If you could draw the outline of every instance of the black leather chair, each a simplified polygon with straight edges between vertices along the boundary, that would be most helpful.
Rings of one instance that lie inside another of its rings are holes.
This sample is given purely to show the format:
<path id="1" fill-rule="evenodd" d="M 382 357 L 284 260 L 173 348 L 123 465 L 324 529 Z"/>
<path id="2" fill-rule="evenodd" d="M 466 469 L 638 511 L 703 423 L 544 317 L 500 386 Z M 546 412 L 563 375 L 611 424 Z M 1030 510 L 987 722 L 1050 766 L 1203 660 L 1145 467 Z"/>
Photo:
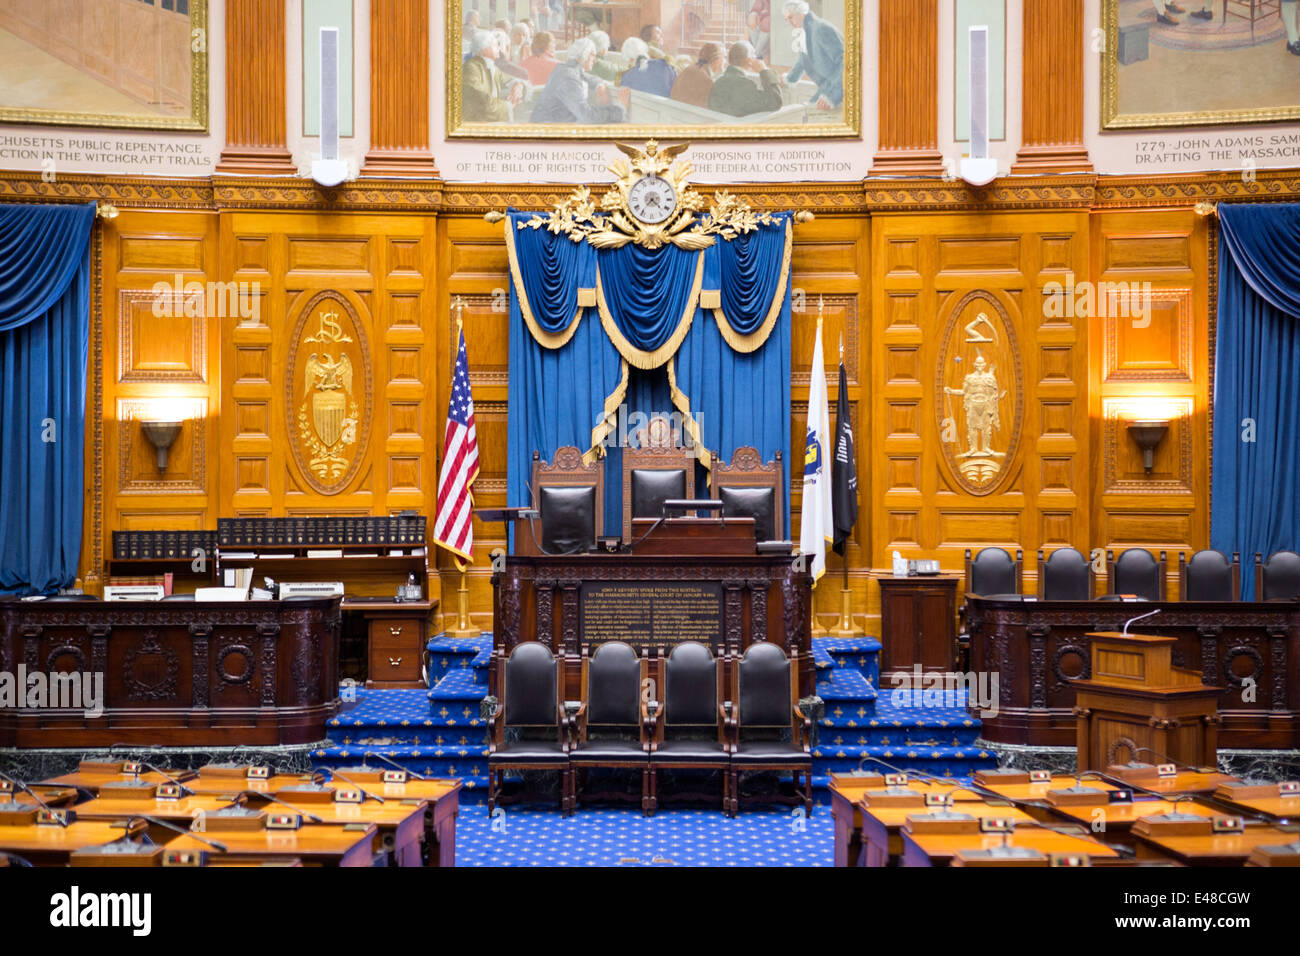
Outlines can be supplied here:
<path id="1" fill-rule="evenodd" d="M 685 642 L 677 645 L 667 657 L 658 660 L 662 697 L 651 706 L 655 719 L 655 735 L 650 754 L 650 781 L 649 812 L 653 813 L 658 804 L 658 773 L 663 770 L 722 771 L 722 810 L 730 813 L 729 774 L 730 759 L 729 717 L 723 698 L 723 669 L 707 645 L 697 642 Z M 677 796 L 708 799 L 707 795 L 679 790 Z"/>
<path id="2" fill-rule="evenodd" d="M 572 445 L 558 448 L 549 464 L 542 462 L 539 453 L 534 452 L 532 468 L 533 505 L 540 513 L 540 547 L 545 554 L 565 554 L 586 552 L 595 546 L 596 540 L 603 532 L 603 462 L 584 463 L 581 451 Z"/>
<path id="3" fill-rule="evenodd" d="M 575 806 L 586 790 L 587 772 L 590 768 L 638 769 L 641 773 L 640 800 L 643 812 L 649 812 L 649 754 L 653 728 L 641 691 L 648 676 L 648 660 L 644 653 L 640 659 L 631 645 L 616 641 L 600 644 L 593 653 L 583 649 L 581 676 L 581 705 L 570 721 L 571 737 L 569 757 L 574 778 Z M 617 799 L 626 795 L 605 791 L 598 796 Z"/>
<path id="4" fill-rule="evenodd" d="M 812 763 L 810 748 L 813 721 L 800 710 L 797 701 L 797 679 L 794 664 L 779 645 L 761 641 L 750 646 L 732 668 L 732 700 L 734 705 L 733 742 L 729 774 L 730 812 L 735 816 L 739 807 L 739 773 L 743 771 L 790 771 L 794 774 L 795 802 L 803 804 L 809 816 L 813 808 L 811 783 Z"/>
<path id="5" fill-rule="evenodd" d="M 764 463 L 758 451 L 751 446 L 741 446 L 735 450 L 730 461 L 725 463 L 716 459 L 709 479 L 715 497 L 723 502 L 723 516 L 753 517 L 757 541 L 763 542 L 784 539 L 784 508 L 782 494 L 782 464 L 781 451 L 777 450 L 773 461 Z"/>
<path id="6" fill-rule="evenodd" d="M 664 501 L 671 499 L 694 498 L 695 455 L 688 449 L 669 445 L 623 449 L 623 488 L 624 492 L 623 533 L 625 541 L 632 541 L 632 520 L 640 518 L 658 518 L 662 516 Z"/>
<path id="7" fill-rule="evenodd" d="M 1166 552 L 1161 551 L 1158 562 L 1147 549 L 1139 548 L 1125 549 L 1116 559 L 1112 550 L 1107 552 L 1109 572 L 1108 579 L 1108 593 L 1116 595 L 1133 595 L 1148 601 L 1164 601 L 1166 596 Z"/>
<path id="8" fill-rule="evenodd" d="M 1300 555 L 1292 551 L 1282 550 L 1274 553 L 1264 562 L 1260 553 L 1255 554 L 1255 584 L 1257 601 L 1276 600 L 1295 600 L 1300 597 Z"/>
<path id="9" fill-rule="evenodd" d="M 965 593 L 983 596 L 998 594 L 1021 594 L 1023 590 L 1023 551 L 1017 550 L 1014 560 L 1006 550 L 999 547 L 983 548 L 972 560 L 972 550 L 965 550 Z"/>
<path id="10" fill-rule="evenodd" d="M 497 689 L 498 702 L 489 717 L 489 813 L 499 801 L 504 775 L 507 770 L 549 770 L 561 773 L 561 809 L 566 816 L 572 811 L 573 793 L 568 751 L 568 734 L 562 696 L 562 657 L 555 657 L 546 645 L 536 640 L 519 643 L 508 657 L 498 657 Z"/>
<path id="11" fill-rule="evenodd" d="M 1038 597 L 1043 600 L 1079 601 L 1092 599 L 1094 587 L 1090 564 L 1082 553 L 1070 546 L 1056 550 L 1044 560 L 1044 551 L 1038 550 Z"/>
<path id="12" fill-rule="evenodd" d="M 1216 601 L 1231 602 L 1239 600 L 1240 585 L 1239 578 L 1239 554 L 1234 552 L 1231 562 L 1222 552 L 1211 549 L 1195 552 L 1189 561 L 1184 553 L 1179 553 L 1179 594 L 1182 601 Z"/>

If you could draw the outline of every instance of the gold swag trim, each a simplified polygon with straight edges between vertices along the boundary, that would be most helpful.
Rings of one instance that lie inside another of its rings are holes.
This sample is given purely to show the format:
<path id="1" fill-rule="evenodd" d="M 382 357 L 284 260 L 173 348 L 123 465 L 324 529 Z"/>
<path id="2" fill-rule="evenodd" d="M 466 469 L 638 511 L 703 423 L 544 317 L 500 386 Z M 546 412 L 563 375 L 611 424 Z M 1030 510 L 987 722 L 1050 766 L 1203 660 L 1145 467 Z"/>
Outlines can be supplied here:
<path id="1" fill-rule="evenodd" d="M 562 331 L 552 333 L 544 330 L 539 326 L 531 309 L 525 290 L 518 263 L 514 232 L 508 216 L 505 220 L 505 235 L 509 266 L 511 277 L 525 323 L 536 342 L 543 347 L 552 350 L 560 348 L 569 342 L 576 331 L 585 305 L 594 304 L 590 302 L 584 303 L 584 293 L 591 290 L 578 290 L 578 306 L 572 319 Z"/>
<path id="2" fill-rule="evenodd" d="M 706 469 L 711 471 L 712 465 L 711 453 L 703 443 L 698 422 L 694 420 L 690 410 L 690 399 L 678 386 L 675 374 L 675 357 L 667 362 L 667 369 L 671 398 L 674 405 L 683 417 L 683 426 L 691 439 L 696 457 Z"/>
<path id="3" fill-rule="evenodd" d="M 770 334 L 780 313 L 788 282 L 792 248 L 791 220 L 787 219 L 785 226 L 784 250 L 779 283 L 770 305 L 768 313 L 760 327 L 748 336 L 735 332 L 720 306 L 712 310 L 723 339 L 732 350 L 741 353 L 752 353 L 762 346 Z"/>
<path id="4" fill-rule="evenodd" d="M 589 465 L 598 460 L 604 458 L 604 440 L 616 427 L 618 407 L 624 402 L 629 382 L 629 367 L 625 358 L 621 363 L 621 373 L 620 380 L 611 394 L 606 397 L 604 404 L 604 416 L 591 433 L 591 446 L 583 456 L 583 465 Z"/>
<path id="5" fill-rule="evenodd" d="M 604 294 L 599 267 L 597 268 L 596 289 L 597 307 L 604 330 L 619 353 L 627 362 L 641 369 L 654 369 L 662 365 L 675 354 L 690 328 L 697 305 L 703 278 L 704 266 L 703 251 L 697 254 L 697 263 L 693 285 L 683 313 L 672 336 L 654 352 L 647 352 L 631 345 L 619 330 L 609 310 Z"/>

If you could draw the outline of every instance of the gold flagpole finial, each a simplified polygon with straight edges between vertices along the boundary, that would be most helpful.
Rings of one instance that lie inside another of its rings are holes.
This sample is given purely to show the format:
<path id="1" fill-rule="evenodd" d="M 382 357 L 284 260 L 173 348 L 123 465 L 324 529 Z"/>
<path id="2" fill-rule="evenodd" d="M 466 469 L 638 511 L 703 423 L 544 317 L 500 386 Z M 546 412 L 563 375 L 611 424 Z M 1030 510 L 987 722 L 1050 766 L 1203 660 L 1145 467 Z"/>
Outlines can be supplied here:
<path id="1" fill-rule="evenodd" d="M 824 296 L 819 295 L 818 310 L 818 326 L 820 327 L 823 323 L 824 301 Z"/>
<path id="2" fill-rule="evenodd" d="M 839 354 L 841 361 L 843 360 L 844 352 L 843 333 L 842 335 L 842 331 L 839 336 Z"/>
<path id="3" fill-rule="evenodd" d="M 464 299 L 458 295 L 453 301 L 452 306 L 455 313 L 458 333 L 463 329 L 463 321 Z"/>

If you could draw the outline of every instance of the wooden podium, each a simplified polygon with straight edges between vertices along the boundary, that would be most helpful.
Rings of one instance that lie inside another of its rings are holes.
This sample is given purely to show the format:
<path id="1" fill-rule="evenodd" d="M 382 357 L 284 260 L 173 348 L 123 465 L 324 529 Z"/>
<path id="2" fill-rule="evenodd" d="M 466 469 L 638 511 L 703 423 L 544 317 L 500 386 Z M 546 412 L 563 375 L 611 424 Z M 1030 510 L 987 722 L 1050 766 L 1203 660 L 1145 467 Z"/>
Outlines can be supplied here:
<path id="1" fill-rule="evenodd" d="M 1171 653 L 1175 637 L 1109 632 L 1088 633 L 1091 644 L 1091 679 L 1073 681 L 1076 697 L 1078 769 L 1104 770 L 1107 766 L 1135 760 L 1212 766 L 1216 764 L 1218 712 L 1217 703 L 1222 688 L 1204 685 L 1199 672 L 1172 666 Z"/>

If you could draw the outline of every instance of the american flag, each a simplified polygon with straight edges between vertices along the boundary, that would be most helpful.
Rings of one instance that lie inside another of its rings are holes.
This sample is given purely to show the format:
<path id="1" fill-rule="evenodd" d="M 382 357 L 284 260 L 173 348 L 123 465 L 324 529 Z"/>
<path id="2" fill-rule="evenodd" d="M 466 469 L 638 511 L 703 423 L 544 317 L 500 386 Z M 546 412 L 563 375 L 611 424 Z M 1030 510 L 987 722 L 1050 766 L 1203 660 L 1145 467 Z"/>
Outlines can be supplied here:
<path id="1" fill-rule="evenodd" d="M 472 526 L 472 485 L 479 473 L 479 463 L 473 401 L 470 386 L 465 338 L 461 329 L 448 412 L 444 444 L 444 456 L 439 480 L 437 510 L 433 539 L 434 543 L 450 550 L 457 558 L 460 565 L 472 562 L 473 531 Z"/>

